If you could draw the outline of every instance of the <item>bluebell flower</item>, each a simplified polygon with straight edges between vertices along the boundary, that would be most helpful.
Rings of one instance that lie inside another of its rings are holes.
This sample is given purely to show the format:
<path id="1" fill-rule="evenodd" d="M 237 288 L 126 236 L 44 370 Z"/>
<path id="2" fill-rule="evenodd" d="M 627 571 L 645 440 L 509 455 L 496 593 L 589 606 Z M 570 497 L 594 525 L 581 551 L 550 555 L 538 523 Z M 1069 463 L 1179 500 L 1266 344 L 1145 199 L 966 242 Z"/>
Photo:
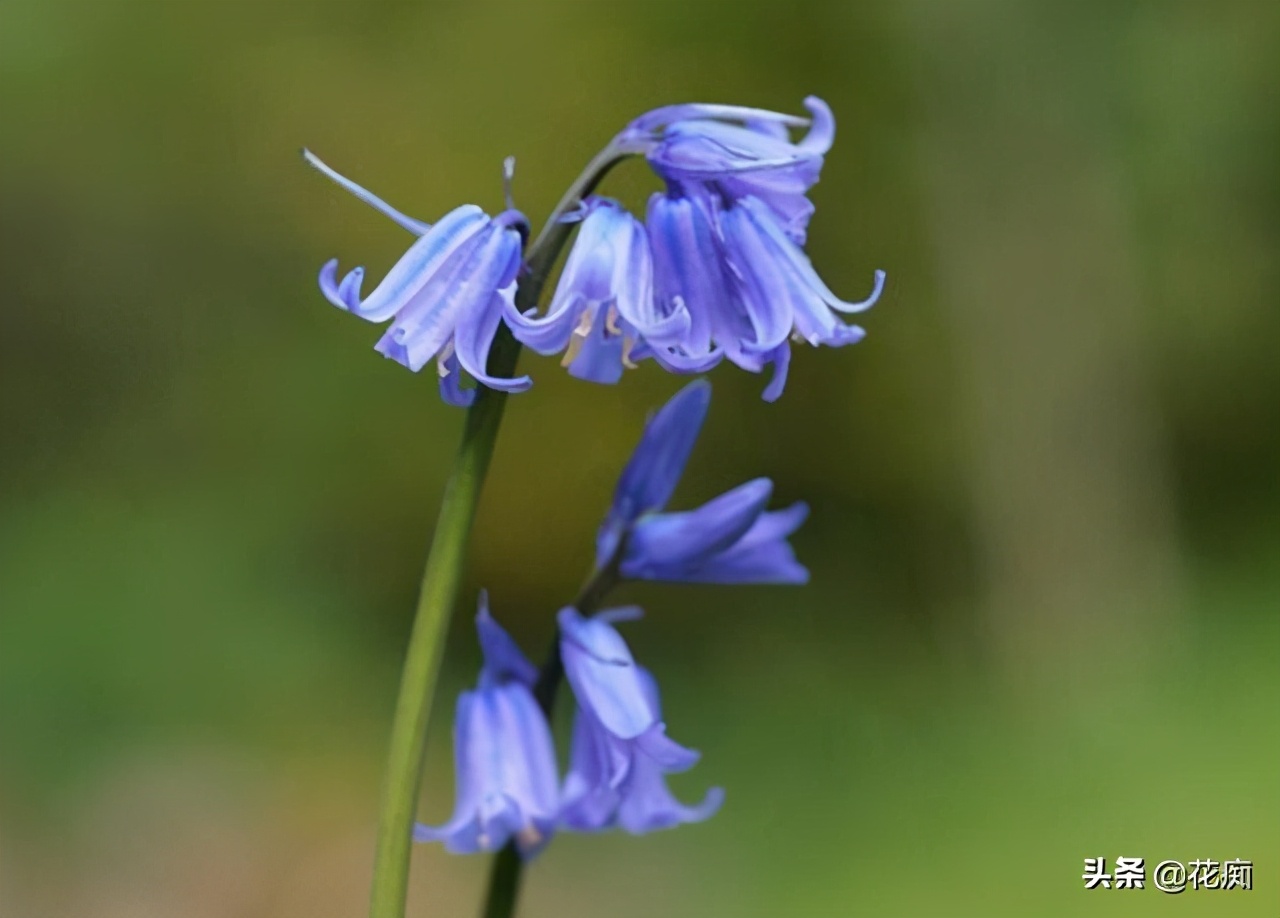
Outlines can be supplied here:
<path id="1" fill-rule="evenodd" d="M 505 312 L 513 303 L 516 278 L 522 263 L 522 245 L 528 234 L 528 220 L 517 210 L 507 210 L 492 219 L 474 204 L 457 207 L 432 226 L 408 217 L 304 151 L 309 163 L 419 237 L 369 295 L 361 298 L 363 268 L 357 267 L 338 280 L 336 258 L 324 264 L 319 274 L 320 290 L 332 304 L 372 322 L 392 321 L 374 349 L 417 373 L 434 358 L 439 372 L 441 397 L 448 403 L 464 407 L 474 401 L 474 391 L 461 387 L 462 369 L 486 386 L 511 392 L 523 391 L 532 384 L 527 376 L 511 379 L 495 378 L 487 374 L 488 353 Z"/>
<path id="2" fill-rule="evenodd" d="M 818 180 L 825 155 L 834 141 L 835 123 L 831 110 L 823 100 L 812 96 L 804 100 L 813 120 L 760 109 L 724 105 L 688 104 L 660 108 L 635 119 L 624 132 L 624 136 L 644 147 L 651 167 L 675 189 L 713 188 L 728 200 L 752 195 L 771 207 L 784 231 L 797 243 L 804 243 L 807 225 L 815 208 L 805 195 Z M 789 128 L 811 125 L 805 137 L 793 142 L 789 136 Z"/>
<path id="3" fill-rule="evenodd" d="M 797 561 L 787 538 L 807 519 L 808 507 L 802 502 L 780 511 L 766 511 L 773 483 L 764 477 L 744 484 L 689 512 L 662 512 L 677 486 L 709 408 L 710 385 L 698 380 L 679 391 L 649 422 L 618 483 L 610 510 L 597 535 L 597 567 L 616 563 L 622 576 L 635 579 L 732 584 L 764 583 L 801 584 L 808 581 L 808 570 Z"/>
<path id="4" fill-rule="evenodd" d="M 839 321 L 834 313 L 862 311 L 875 303 L 883 287 L 884 272 L 877 272 L 873 292 L 864 302 L 850 303 L 837 298 L 817 275 L 802 249 L 813 207 L 806 194 L 817 180 L 836 130 L 831 110 L 823 101 L 812 96 L 804 101 L 813 118 L 807 135 L 793 142 L 788 130 L 809 122 L 805 119 L 765 110 L 717 105 L 676 105 L 650 112 L 630 124 L 621 136 L 645 150 L 650 165 L 667 182 L 667 190 L 650 198 L 646 220 L 654 262 L 655 309 L 662 314 L 683 307 L 690 315 L 689 332 L 669 352 L 669 370 L 697 364 L 696 372 L 724 357 L 743 369 L 757 373 L 772 364 L 773 374 L 763 398 L 776 401 L 786 385 L 791 341 L 836 347 L 862 339 L 863 329 Z"/>
<path id="5" fill-rule="evenodd" d="M 523 315 L 511 308 L 506 319 L 517 339 L 544 356 L 564 352 L 562 363 L 576 377 L 602 383 L 617 383 L 625 367 L 634 367 L 633 358 L 647 353 L 645 345 L 664 351 L 680 342 L 689 325 L 688 314 L 678 304 L 661 314 L 656 311 L 652 288 L 652 262 L 645 228 L 615 201 L 591 195 L 565 221 L 582 221 L 545 316 L 537 317 L 534 309 Z"/>
<path id="6" fill-rule="evenodd" d="M 633 835 L 710 818 L 723 802 L 723 790 L 713 787 L 698 805 L 681 804 L 667 789 L 665 775 L 690 769 L 700 756 L 666 737 L 656 684 L 649 673 L 634 662 L 629 648 L 612 623 L 639 616 L 638 609 L 611 609 L 588 619 L 569 607 L 558 613 L 564 670 L 578 704 L 571 745 L 570 764 L 562 792 L 561 826 L 578 831 L 597 831 L 617 825 Z"/>
<path id="7" fill-rule="evenodd" d="M 457 705 L 454 735 L 457 793 L 454 815 L 441 827 L 415 826 L 415 841 L 441 841 L 453 853 L 475 853 L 500 849 L 512 838 L 525 858 L 535 855 L 550 839 L 558 819 L 559 795 L 556 759 L 549 726 L 531 691 L 537 672 L 507 633 L 491 617 L 482 593 L 476 625 L 485 661 L 477 689 L 461 693 Z"/>
<path id="8" fill-rule="evenodd" d="M 682 346 L 689 357 L 721 353 L 737 365 L 752 372 L 761 372 L 766 365 L 774 365 L 774 375 L 763 396 L 771 402 L 780 396 L 786 383 L 791 341 L 838 347 L 861 340 L 865 332 L 857 325 L 847 325 L 835 314 L 859 312 L 873 306 L 883 289 L 884 272 L 876 271 L 873 293 L 861 303 L 838 299 L 819 277 L 801 248 L 783 231 L 774 214 L 759 198 L 748 196 L 729 202 L 710 194 L 680 195 L 658 192 L 649 201 L 647 224 L 655 264 L 655 293 L 659 309 L 687 308 L 691 322 Z"/>

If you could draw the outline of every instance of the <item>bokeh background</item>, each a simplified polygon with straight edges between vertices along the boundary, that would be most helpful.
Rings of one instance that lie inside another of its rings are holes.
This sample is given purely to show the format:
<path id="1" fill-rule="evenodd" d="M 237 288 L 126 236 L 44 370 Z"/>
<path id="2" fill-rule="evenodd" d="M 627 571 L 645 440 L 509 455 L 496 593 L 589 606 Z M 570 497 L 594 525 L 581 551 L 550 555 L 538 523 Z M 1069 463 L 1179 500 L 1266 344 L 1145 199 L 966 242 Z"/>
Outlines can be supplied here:
<path id="1" fill-rule="evenodd" d="M 378 332 L 325 304 L 314 272 L 332 254 L 380 273 L 400 255 L 408 236 L 301 164 L 301 145 L 427 221 L 464 201 L 499 207 L 501 158 L 517 156 L 517 201 L 537 222 L 591 154 L 634 114 L 678 100 L 724 101 L 796 111 L 809 92 L 829 100 L 840 126 L 816 199 L 809 253 L 836 291 L 857 299 L 882 267 L 890 285 L 855 349 L 799 352 L 782 402 L 761 402 L 762 380 L 726 366 L 713 372 L 714 410 L 678 499 L 687 507 L 757 474 L 775 478 L 779 500 L 808 499 L 815 512 L 795 544 L 814 575 L 807 589 L 637 586 L 621 594 L 650 612 L 628 635 L 663 684 L 670 732 L 706 755 L 676 786 L 687 800 L 720 783 L 729 801 L 713 822 L 653 836 L 561 837 L 529 873 L 523 914 L 759 918 L 1280 914 L 1280 258 L 1280 6 L 1260 0 L 1197 2 L 930 0 L 822 3 L 572 2 L 449 3 L 7 0 L 0 7 L 0 910 L 4 918 L 351 918 L 365 909 L 382 755 L 421 562 L 463 419 L 418 378 L 371 351 Z M 611 389 L 568 380 L 551 359 L 523 358 L 538 385 L 511 401 L 479 522 L 432 733 L 422 815 L 441 822 L 453 802 L 449 712 L 478 662 L 468 615 L 476 589 L 488 587 L 498 616 L 535 652 L 590 563 L 593 531 L 645 415 L 680 384 L 647 366 Z M 1083 891 L 1084 856 L 1254 860 L 1253 892 Z M 417 849 L 410 914 L 473 915 L 486 864 Z M 617 170 L 605 189 L 637 206 L 657 184 L 640 163 Z"/>

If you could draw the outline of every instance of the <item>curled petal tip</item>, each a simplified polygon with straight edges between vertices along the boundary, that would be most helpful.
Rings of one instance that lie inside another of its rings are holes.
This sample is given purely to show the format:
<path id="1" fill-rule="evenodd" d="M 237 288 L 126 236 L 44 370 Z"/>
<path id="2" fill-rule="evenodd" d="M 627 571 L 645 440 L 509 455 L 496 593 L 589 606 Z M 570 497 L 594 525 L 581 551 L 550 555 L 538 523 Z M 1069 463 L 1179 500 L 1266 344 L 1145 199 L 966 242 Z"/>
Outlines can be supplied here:
<path id="1" fill-rule="evenodd" d="M 834 299 L 828 300 L 828 306 L 842 313 L 854 313 L 863 311 L 872 307 L 877 303 L 883 292 L 886 281 L 886 271 L 877 269 L 874 273 L 873 289 L 866 299 L 858 302 L 846 302 Z"/>
<path id="2" fill-rule="evenodd" d="M 704 378 L 699 378 L 687 384 L 674 396 L 669 404 L 674 403 L 678 398 L 680 410 L 691 412 L 689 421 L 700 425 L 709 407 L 712 390 L 711 382 Z"/>
<path id="3" fill-rule="evenodd" d="M 834 141 L 835 127 L 834 115 L 829 106 L 821 98 L 811 95 L 804 100 L 805 107 L 810 111 L 812 118 L 810 129 L 807 135 L 798 145 L 800 149 L 813 154 L 825 154 L 831 147 Z"/>
<path id="4" fill-rule="evenodd" d="M 874 278 L 873 291 L 863 303 L 863 308 L 869 308 L 877 302 L 883 291 L 886 280 L 886 272 L 877 268 L 874 274 Z"/>
<path id="5" fill-rule="evenodd" d="M 513 183 L 516 160 L 513 155 L 508 155 L 503 162 L 503 180 L 504 198 L 507 209 L 511 211 L 515 209 L 513 198 Z"/>
<path id="6" fill-rule="evenodd" d="M 337 278 L 338 259 L 334 258 L 326 262 L 319 271 L 318 280 L 322 294 L 334 305 L 345 311 L 353 311 L 358 308 L 360 300 L 360 289 L 364 272 L 362 267 L 358 267 L 349 272 L 339 284 Z"/>

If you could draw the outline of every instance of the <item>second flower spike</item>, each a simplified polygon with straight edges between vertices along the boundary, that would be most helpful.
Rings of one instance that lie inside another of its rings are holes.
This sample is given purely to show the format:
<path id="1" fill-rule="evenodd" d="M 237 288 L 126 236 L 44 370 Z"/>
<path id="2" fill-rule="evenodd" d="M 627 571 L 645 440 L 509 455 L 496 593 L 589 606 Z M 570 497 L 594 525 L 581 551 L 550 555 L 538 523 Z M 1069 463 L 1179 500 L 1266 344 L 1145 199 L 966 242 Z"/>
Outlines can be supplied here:
<path id="1" fill-rule="evenodd" d="M 709 818 L 723 803 L 723 790 L 713 787 L 698 805 L 684 805 L 674 798 L 666 785 L 665 775 L 688 770 L 699 760 L 699 754 L 668 739 L 661 714 L 656 683 L 650 673 L 637 665 L 614 623 L 639 616 L 637 609 L 612 609 L 586 619 L 571 607 L 560 611 L 561 653 L 565 672 L 577 702 L 569 770 L 564 784 L 561 825 L 575 831 L 596 831 L 617 826 L 635 835 Z"/>
<path id="2" fill-rule="evenodd" d="M 808 581 L 808 570 L 797 561 L 788 539 L 806 520 L 809 508 L 801 502 L 781 511 L 765 511 L 774 486 L 768 478 L 760 478 L 737 487 L 689 512 L 663 512 L 684 470 L 709 407 L 710 385 L 701 379 L 683 388 L 650 420 L 616 488 L 612 505 L 597 535 L 597 567 L 616 564 L 623 577 L 638 579 L 736 584 L 763 583 L 802 584 Z"/>

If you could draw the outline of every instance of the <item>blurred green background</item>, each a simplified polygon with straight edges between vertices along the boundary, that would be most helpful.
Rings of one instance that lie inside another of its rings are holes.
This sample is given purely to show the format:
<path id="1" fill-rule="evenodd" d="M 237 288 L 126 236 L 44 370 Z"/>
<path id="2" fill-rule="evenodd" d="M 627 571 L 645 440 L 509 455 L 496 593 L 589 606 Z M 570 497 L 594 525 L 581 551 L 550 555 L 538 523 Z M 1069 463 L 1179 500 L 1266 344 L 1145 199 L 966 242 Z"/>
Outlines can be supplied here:
<path id="1" fill-rule="evenodd" d="M 662 682 L 671 734 L 706 755 L 675 787 L 688 800 L 721 783 L 728 803 L 713 822 L 648 837 L 559 838 L 529 873 L 523 915 L 770 918 L 1280 914 L 1280 309 L 1280 5 L 1265 2 L 912 0 L 848 3 L 551 2 L 398 3 L 4 0 L 0 23 L 0 916 L 19 918 L 350 918 L 365 909 L 381 758 L 421 563 L 463 415 L 439 403 L 430 373 L 417 378 L 371 351 L 379 331 L 328 306 L 314 287 L 317 267 L 333 254 L 378 276 L 404 251 L 406 234 L 302 165 L 301 145 L 426 221 L 463 202 L 499 207 L 501 158 L 517 156 L 516 201 L 537 223 L 590 155 L 633 115 L 672 101 L 722 101 L 796 111 L 810 92 L 833 105 L 840 130 L 818 187 L 809 253 L 835 291 L 857 299 L 882 267 L 890 284 L 856 349 L 799 352 L 782 402 L 762 403 L 763 380 L 725 366 L 715 371 L 712 417 L 677 499 L 686 507 L 757 474 L 775 478 L 779 503 L 804 497 L 815 510 L 795 544 L 814 575 L 808 588 L 629 587 L 650 617 L 627 634 Z M 680 384 L 647 365 L 610 389 L 569 380 L 550 359 L 524 357 L 537 386 L 512 400 L 484 501 L 434 724 L 422 815 L 441 822 L 452 806 L 449 712 L 477 662 L 468 613 L 480 585 L 526 648 L 539 651 L 590 562 L 593 531 L 646 413 Z M 1083 857 L 1253 859 L 1252 892 L 1083 891 Z M 473 915 L 486 864 L 416 850 L 411 915 Z M 611 176 L 606 191 L 638 205 L 657 184 L 640 163 Z"/>

